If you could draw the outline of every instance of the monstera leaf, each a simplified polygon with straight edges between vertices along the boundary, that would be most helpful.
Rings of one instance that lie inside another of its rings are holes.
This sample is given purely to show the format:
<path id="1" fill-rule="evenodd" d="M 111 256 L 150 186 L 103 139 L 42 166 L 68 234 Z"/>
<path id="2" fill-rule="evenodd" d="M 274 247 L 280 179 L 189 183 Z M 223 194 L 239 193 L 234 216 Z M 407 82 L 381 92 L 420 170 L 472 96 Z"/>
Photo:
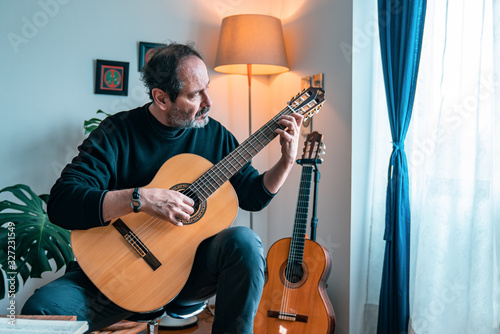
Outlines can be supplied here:
<path id="1" fill-rule="evenodd" d="M 84 124 L 83 126 L 86 134 L 91 132 L 98 127 L 98 126 L 102 121 L 102 119 L 98 118 L 92 118 L 88 120 L 86 120 L 85 119 Z M 99 114 L 103 114 L 107 116 L 111 116 L 111 114 L 109 114 L 99 109 L 96 113 Z"/>
<path id="2" fill-rule="evenodd" d="M 55 260 L 56 272 L 74 258 L 70 244 L 70 231 L 55 225 L 50 222 L 44 207 L 48 199 L 48 195 L 37 196 L 28 186 L 21 184 L 1 189 L 0 193 L 10 193 L 17 198 L 20 203 L 5 200 L 0 202 L 0 269 L 6 274 L 9 294 L 18 291 L 21 278 L 24 284 L 29 278 L 40 278 L 42 273 L 52 270 L 48 260 Z M 3 272 L 0 276 L 0 299 L 4 298 L 6 293 Z"/>

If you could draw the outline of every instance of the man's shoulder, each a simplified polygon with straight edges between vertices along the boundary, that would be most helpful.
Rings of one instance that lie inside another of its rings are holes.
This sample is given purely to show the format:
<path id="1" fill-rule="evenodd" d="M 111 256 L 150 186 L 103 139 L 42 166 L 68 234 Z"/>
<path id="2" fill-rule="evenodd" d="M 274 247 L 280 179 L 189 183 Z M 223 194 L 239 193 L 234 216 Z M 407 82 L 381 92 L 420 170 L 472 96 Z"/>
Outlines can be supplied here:
<path id="1" fill-rule="evenodd" d="M 145 106 L 125 111 L 121 111 L 109 116 L 102 120 L 99 128 L 106 133 L 110 133 L 110 130 L 125 129 L 131 126 L 135 126 L 141 123 L 144 116 L 144 110 Z"/>
<path id="2" fill-rule="evenodd" d="M 112 115 L 107 117 L 105 120 L 111 121 L 115 123 L 129 122 L 133 122 L 138 120 L 139 118 L 144 117 L 144 111 L 146 107 L 147 106 L 141 106 L 131 110 L 123 111 L 118 112 Z"/>

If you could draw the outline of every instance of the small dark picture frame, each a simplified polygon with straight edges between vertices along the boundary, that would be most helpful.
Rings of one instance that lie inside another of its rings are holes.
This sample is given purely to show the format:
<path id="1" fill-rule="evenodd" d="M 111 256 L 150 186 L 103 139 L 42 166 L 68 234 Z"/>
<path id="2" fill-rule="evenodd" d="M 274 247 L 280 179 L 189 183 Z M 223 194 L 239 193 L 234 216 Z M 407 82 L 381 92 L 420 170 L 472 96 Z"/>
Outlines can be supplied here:
<path id="1" fill-rule="evenodd" d="M 151 50 L 156 48 L 159 47 L 166 45 L 167 44 L 157 43 L 143 42 L 139 42 L 139 55 L 138 70 L 141 71 L 142 67 L 145 65 L 152 55 L 151 54 Z"/>
<path id="2" fill-rule="evenodd" d="M 119 95 L 126 96 L 128 95 L 128 86 L 129 64 L 128 62 L 113 61 L 97 59 L 96 62 L 95 90 L 95 94 Z"/>

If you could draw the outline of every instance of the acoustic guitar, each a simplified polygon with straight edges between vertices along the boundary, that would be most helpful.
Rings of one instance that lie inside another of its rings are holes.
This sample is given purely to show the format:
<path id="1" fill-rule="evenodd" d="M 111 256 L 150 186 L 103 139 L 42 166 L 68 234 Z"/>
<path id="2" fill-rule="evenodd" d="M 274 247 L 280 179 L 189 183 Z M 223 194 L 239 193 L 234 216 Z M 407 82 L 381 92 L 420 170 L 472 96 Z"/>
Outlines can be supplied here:
<path id="1" fill-rule="evenodd" d="M 299 194 L 292 237 L 279 240 L 272 245 L 268 252 L 267 259 L 268 278 L 265 284 L 254 323 L 254 334 L 276 333 L 283 334 L 320 334 L 333 333 L 335 328 L 335 313 L 326 292 L 326 281 L 330 273 L 331 265 L 331 258 L 328 250 L 312 240 L 306 238 L 306 230 L 313 165 L 323 161 L 318 158 L 322 147 L 322 136 L 317 131 L 307 135 L 302 159 L 297 162 L 303 165 L 299 190 Z"/>
<path id="2" fill-rule="evenodd" d="M 214 165 L 202 157 L 192 154 L 181 154 L 173 157 L 165 162 L 147 187 L 176 190 L 184 193 L 195 201 L 195 211 L 188 222 L 180 227 L 150 216 L 145 213 L 131 213 L 113 221 L 107 226 L 71 231 L 71 243 L 76 259 L 84 272 L 103 294 L 116 304 L 125 309 L 135 312 L 147 312 L 161 308 L 173 299 L 180 291 L 186 282 L 191 270 L 196 250 L 200 243 L 231 225 L 238 213 L 238 202 L 236 194 L 228 180 L 278 135 L 274 131 L 280 127 L 277 123 L 282 116 L 297 113 L 310 117 L 321 108 L 325 101 L 324 90 L 312 87 L 302 91 L 290 100 L 285 108 L 222 160 Z"/>

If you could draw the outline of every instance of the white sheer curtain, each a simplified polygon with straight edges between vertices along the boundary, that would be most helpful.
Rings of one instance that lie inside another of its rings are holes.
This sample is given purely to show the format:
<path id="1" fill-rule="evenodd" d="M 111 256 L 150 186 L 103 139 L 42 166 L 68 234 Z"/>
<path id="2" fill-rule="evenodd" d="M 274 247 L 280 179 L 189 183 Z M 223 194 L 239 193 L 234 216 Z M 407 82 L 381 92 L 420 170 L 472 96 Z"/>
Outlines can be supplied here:
<path id="1" fill-rule="evenodd" d="M 423 44 L 415 104 L 405 146 L 409 165 L 412 221 L 411 258 L 411 330 L 415 333 L 443 333 L 500 334 L 500 85 L 500 6 L 497 0 L 474 1 L 470 0 L 428 0 Z M 371 234 L 367 296 L 367 305 L 378 304 L 382 261 L 381 238 L 383 231 L 386 181 L 374 176 L 373 181 Z M 374 83 L 374 109 L 372 165 L 375 174 L 386 175 L 390 146 L 384 93 L 377 78 Z M 365 312 L 365 333 L 374 333 L 373 327 L 366 320 L 374 318 Z M 376 63 L 373 73 L 379 73 L 380 63 Z"/>

